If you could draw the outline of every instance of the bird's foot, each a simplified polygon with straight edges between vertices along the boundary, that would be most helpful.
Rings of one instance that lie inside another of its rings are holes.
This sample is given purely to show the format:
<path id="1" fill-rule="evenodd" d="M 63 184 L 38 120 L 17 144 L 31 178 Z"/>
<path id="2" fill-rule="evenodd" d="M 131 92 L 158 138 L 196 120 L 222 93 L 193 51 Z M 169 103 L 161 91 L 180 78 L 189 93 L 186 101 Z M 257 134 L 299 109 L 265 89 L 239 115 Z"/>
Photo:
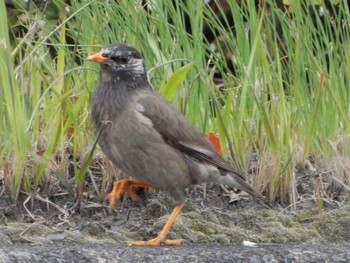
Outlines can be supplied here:
<path id="1" fill-rule="evenodd" d="M 166 237 L 168 233 L 176 218 L 181 211 L 184 205 L 183 203 L 181 204 L 176 206 L 173 210 L 166 223 L 161 231 L 156 238 L 151 239 L 147 241 L 130 241 L 129 240 L 128 245 L 133 246 L 156 246 L 161 244 L 162 243 L 168 245 L 180 245 L 180 240 L 172 240 L 166 239 Z"/>
<path id="2" fill-rule="evenodd" d="M 180 245 L 181 241 L 179 240 L 175 240 L 165 239 L 165 238 L 161 236 L 156 236 L 158 237 L 145 241 L 129 241 L 126 243 L 130 246 L 157 246 L 161 244 L 170 245 Z"/>
<path id="3" fill-rule="evenodd" d="M 146 188 L 155 189 L 154 187 L 146 184 L 142 182 L 135 180 L 128 179 L 124 179 L 119 181 L 114 182 L 113 188 L 111 192 L 110 192 L 108 196 L 110 208 L 115 206 L 115 202 L 116 200 L 121 198 L 122 194 L 126 191 L 127 195 L 134 201 L 138 200 L 138 195 L 133 191 L 133 187 L 142 187 Z"/>

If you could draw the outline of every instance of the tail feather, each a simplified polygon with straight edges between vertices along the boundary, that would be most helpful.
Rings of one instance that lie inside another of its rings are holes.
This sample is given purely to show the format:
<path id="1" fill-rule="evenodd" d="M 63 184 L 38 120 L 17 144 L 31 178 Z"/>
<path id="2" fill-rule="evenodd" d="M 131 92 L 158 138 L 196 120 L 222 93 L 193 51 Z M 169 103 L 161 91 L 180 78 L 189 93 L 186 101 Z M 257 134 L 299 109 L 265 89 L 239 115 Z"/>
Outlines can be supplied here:
<path id="1" fill-rule="evenodd" d="M 253 187 L 240 177 L 233 175 L 235 180 L 237 184 L 238 185 L 234 186 L 246 192 L 255 198 L 260 199 L 266 205 L 270 208 L 272 208 L 272 206 L 267 199 L 254 189 Z"/>
<path id="2" fill-rule="evenodd" d="M 252 196 L 259 199 L 264 200 L 266 199 L 249 184 L 240 177 L 236 177 L 236 175 L 234 179 L 236 183 L 236 186 L 231 186 L 234 187 L 239 188 L 239 189 L 244 191 L 251 195 Z"/>
<path id="3" fill-rule="evenodd" d="M 224 185 L 231 187 L 237 188 L 246 192 L 249 194 L 254 198 L 259 199 L 264 202 L 267 206 L 271 208 L 271 204 L 267 201 L 265 197 L 263 196 L 258 192 L 246 181 L 240 176 L 235 175 L 237 174 L 230 173 L 229 174 L 223 175 L 219 177 L 217 182 Z"/>

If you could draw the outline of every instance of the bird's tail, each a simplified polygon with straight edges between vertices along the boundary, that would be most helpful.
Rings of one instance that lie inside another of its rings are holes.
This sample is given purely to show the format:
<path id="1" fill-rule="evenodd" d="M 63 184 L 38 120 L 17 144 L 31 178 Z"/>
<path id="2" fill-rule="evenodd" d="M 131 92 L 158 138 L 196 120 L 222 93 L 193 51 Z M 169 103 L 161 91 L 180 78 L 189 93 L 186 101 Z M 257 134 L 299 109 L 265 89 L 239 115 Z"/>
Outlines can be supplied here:
<path id="1" fill-rule="evenodd" d="M 233 187 L 237 188 L 246 192 L 252 196 L 259 199 L 264 200 L 266 199 L 258 192 L 248 183 L 240 177 L 236 176 L 235 175 L 234 180 L 236 183 L 235 187 L 234 185 L 230 186 Z"/>
<path id="2" fill-rule="evenodd" d="M 226 185 L 230 187 L 237 188 L 246 192 L 252 196 L 254 198 L 262 200 L 267 206 L 272 207 L 270 203 L 268 202 L 264 196 L 263 196 L 258 192 L 246 181 L 240 176 L 237 175 L 232 173 L 231 173 L 221 176 L 221 182 L 219 183 Z"/>

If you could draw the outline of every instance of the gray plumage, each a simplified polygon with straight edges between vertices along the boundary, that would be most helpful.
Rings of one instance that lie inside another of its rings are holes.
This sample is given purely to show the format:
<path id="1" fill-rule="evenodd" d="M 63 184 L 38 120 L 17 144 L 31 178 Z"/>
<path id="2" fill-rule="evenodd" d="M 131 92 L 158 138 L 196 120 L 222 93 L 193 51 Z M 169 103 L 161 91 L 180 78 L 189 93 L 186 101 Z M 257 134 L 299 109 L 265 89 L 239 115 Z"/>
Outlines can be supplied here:
<path id="1" fill-rule="evenodd" d="M 141 55 L 137 50 L 132 47 L 122 44 L 114 44 L 102 49 L 101 53 L 106 59 L 101 62 L 100 81 L 92 100 L 92 122 L 96 133 L 103 126 L 102 133 L 99 140 L 99 145 L 108 158 L 119 168 L 134 178 L 160 189 L 167 191 L 174 199 L 177 204 L 183 203 L 185 198 L 185 189 L 193 184 L 208 183 L 216 183 L 238 188 L 247 192 L 257 198 L 264 198 L 246 182 L 244 177 L 239 173 L 219 155 L 209 141 L 188 122 L 183 115 L 176 110 L 172 105 L 156 92 L 152 90 L 148 82 Z"/>

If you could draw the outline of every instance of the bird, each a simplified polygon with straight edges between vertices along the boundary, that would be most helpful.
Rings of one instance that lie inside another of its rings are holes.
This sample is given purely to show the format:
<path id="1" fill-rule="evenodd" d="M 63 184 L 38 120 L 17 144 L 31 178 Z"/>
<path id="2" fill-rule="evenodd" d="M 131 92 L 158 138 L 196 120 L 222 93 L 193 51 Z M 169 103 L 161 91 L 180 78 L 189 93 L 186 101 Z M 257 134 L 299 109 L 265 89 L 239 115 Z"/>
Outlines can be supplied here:
<path id="1" fill-rule="evenodd" d="M 176 218 L 184 207 L 187 188 L 193 185 L 208 183 L 215 183 L 237 188 L 245 191 L 255 198 L 265 200 L 263 196 L 248 183 L 243 175 L 221 156 L 207 138 L 193 126 L 189 122 L 173 105 L 152 88 L 148 80 L 144 62 L 140 52 L 135 47 L 122 43 L 114 43 L 106 46 L 96 53 L 88 56 L 87 61 L 100 63 L 100 76 L 98 85 L 92 97 L 91 114 L 91 120 L 94 132 L 98 138 L 98 143 L 101 149 L 114 165 L 133 178 L 114 182 L 112 190 L 108 197 L 110 206 L 114 208 L 116 200 L 125 192 L 135 201 L 138 195 L 133 191 L 133 187 L 140 187 L 163 190 L 171 196 L 175 205 L 165 225 L 156 237 L 145 241 L 128 241 L 128 244 L 138 246 L 179 245 L 182 241 L 167 239 L 167 235 Z"/>

